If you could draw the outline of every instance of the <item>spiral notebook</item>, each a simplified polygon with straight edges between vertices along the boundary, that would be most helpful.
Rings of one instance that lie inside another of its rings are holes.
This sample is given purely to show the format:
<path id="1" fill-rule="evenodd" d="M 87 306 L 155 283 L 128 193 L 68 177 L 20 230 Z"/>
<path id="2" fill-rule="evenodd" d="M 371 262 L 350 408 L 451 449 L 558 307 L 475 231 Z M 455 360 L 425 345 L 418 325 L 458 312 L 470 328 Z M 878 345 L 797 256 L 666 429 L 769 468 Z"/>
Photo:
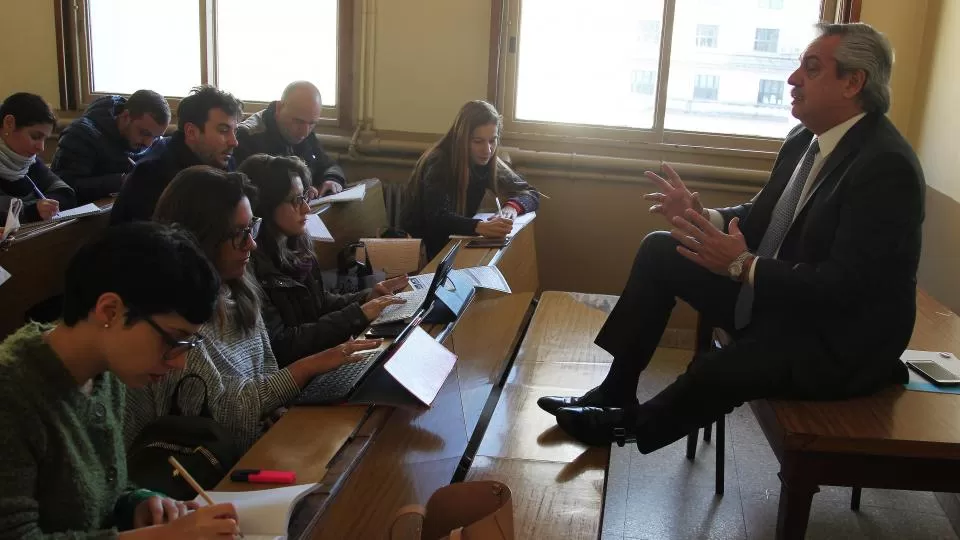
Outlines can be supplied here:
<path id="1" fill-rule="evenodd" d="M 298 502 L 315 490 L 320 484 L 314 483 L 255 491 L 239 492 L 220 492 L 212 491 L 206 492 L 215 503 L 234 503 L 239 519 L 239 526 L 246 540 L 286 540 L 291 515 Z M 199 497 L 195 500 L 202 506 L 206 503 Z"/>

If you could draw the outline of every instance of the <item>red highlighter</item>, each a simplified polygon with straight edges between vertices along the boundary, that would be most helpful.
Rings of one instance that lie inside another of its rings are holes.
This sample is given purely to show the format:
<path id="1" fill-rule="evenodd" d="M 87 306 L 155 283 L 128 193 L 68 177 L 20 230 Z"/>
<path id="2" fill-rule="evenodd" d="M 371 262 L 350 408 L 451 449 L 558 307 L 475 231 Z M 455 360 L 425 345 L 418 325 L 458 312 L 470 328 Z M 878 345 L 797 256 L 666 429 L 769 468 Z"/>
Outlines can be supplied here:
<path id="1" fill-rule="evenodd" d="M 294 484 L 296 481 L 296 474 L 292 471 L 262 470 L 258 469 L 239 469 L 232 472 L 230 477 L 232 481 L 239 482 L 274 484 Z"/>

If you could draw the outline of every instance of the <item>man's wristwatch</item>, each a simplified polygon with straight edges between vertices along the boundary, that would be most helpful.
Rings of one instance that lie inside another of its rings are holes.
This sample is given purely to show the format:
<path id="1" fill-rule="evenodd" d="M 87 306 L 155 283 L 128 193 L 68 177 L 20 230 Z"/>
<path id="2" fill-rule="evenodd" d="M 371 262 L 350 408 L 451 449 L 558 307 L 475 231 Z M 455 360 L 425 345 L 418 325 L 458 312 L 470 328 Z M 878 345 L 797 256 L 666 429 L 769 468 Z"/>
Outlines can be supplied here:
<path id="1" fill-rule="evenodd" d="M 744 263 L 751 258 L 755 256 L 747 250 L 738 256 L 728 267 L 728 273 L 730 278 L 736 281 L 742 281 L 742 276 L 744 269 Z"/>

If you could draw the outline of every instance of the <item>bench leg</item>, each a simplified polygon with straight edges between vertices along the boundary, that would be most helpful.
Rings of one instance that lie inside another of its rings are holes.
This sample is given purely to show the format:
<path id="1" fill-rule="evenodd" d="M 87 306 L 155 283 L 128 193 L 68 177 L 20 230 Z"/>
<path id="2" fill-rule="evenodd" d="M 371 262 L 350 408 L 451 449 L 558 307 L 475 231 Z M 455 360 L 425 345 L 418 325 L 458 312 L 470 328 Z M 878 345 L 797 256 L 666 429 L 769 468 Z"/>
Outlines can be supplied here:
<path id="1" fill-rule="evenodd" d="M 806 482 L 800 477 L 791 478 L 788 482 L 780 472 L 781 485 L 776 534 L 776 540 L 804 540 L 813 496 L 819 489 L 817 485 Z"/>
<path id="2" fill-rule="evenodd" d="M 725 415 L 720 415 L 716 422 L 716 442 L 715 446 L 716 456 L 716 473 L 715 488 L 716 494 L 722 496 L 724 493 L 724 476 L 725 454 Z"/>
<path id="3" fill-rule="evenodd" d="M 850 506 L 852 511 L 859 511 L 860 507 L 861 497 L 862 491 L 860 487 L 853 487 L 852 491 L 851 504 Z"/>
<path id="4" fill-rule="evenodd" d="M 704 428 L 704 433 L 703 438 L 705 442 L 710 442 L 711 440 L 712 424 L 707 424 Z"/>
<path id="5" fill-rule="evenodd" d="M 692 461 L 695 459 L 697 446 L 698 442 L 699 432 L 699 428 L 690 433 L 687 437 L 687 446 L 686 455 L 687 459 Z"/>

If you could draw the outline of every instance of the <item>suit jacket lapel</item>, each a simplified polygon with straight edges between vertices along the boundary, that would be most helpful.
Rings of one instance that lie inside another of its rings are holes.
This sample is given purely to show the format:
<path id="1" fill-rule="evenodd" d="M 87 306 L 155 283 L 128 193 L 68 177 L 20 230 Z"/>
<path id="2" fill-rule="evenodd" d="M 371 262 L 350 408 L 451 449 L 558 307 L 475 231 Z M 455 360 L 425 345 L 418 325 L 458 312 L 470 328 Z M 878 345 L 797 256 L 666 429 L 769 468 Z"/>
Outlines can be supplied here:
<path id="1" fill-rule="evenodd" d="M 839 177 L 830 177 L 838 166 L 845 161 L 850 154 L 862 146 L 864 136 L 873 130 L 868 128 L 877 122 L 877 115 L 867 115 L 848 130 L 828 157 L 822 166 L 808 192 L 806 199 L 800 201 L 800 213 L 804 210 L 822 184 L 827 183 L 828 176 L 831 183 L 837 181 Z"/>
<path id="2" fill-rule="evenodd" d="M 810 131 L 803 129 L 786 140 L 781 150 L 782 158 L 774 169 L 768 182 L 757 196 L 746 220 L 742 225 L 742 229 L 750 247 L 757 248 L 769 224 L 773 210 L 790 180 L 813 136 Z"/>

